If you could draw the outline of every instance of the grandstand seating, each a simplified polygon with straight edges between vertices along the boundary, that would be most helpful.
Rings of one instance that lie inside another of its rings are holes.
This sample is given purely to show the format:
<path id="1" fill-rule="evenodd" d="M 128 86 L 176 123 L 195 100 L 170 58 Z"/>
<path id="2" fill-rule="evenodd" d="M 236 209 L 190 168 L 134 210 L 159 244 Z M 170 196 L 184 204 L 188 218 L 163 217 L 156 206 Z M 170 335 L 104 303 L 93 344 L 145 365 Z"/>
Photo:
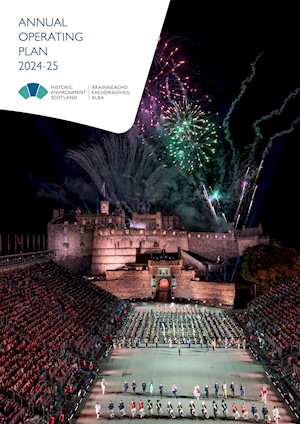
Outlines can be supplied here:
<path id="1" fill-rule="evenodd" d="M 50 413 L 64 393 L 65 387 L 69 387 L 80 380 L 81 374 L 90 371 L 81 367 L 83 357 L 96 362 L 102 358 L 110 347 L 110 340 L 126 309 L 126 302 L 118 300 L 116 297 L 78 276 L 74 276 L 68 271 L 53 262 L 33 265 L 29 268 L 11 271 L 0 274 L 0 322 L 1 326 L 0 369 L 1 380 L 0 391 L 1 401 L 0 422 L 14 423 L 14 419 L 21 414 L 25 415 Z"/>
<path id="2" fill-rule="evenodd" d="M 93 380 L 97 368 L 112 347 L 137 347 L 148 337 L 151 344 L 158 335 L 160 343 L 167 343 L 170 336 L 174 342 L 212 345 L 213 339 L 218 347 L 238 348 L 245 346 L 245 341 L 265 354 L 276 369 L 291 387 L 299 391 L 299 299 L 299 278 L 275 286 L 267 293 L 253 300 L 243 312 L 201 310 L 195 305 L 161 305 L 151 311 L 143 312 L 134 309 L 131 304 L 114 296 L 80 276 L 76 276 L 54 262 L 48 261 L 43 263 L 33 264 L 29 268 L 6 271 L 0 274 L 0 324 L 1 328 L 0 351 L 0 423 L 19 424 L 34 416 L 48 418 L 62 410 L 67 420 L 71 418 Z"/>

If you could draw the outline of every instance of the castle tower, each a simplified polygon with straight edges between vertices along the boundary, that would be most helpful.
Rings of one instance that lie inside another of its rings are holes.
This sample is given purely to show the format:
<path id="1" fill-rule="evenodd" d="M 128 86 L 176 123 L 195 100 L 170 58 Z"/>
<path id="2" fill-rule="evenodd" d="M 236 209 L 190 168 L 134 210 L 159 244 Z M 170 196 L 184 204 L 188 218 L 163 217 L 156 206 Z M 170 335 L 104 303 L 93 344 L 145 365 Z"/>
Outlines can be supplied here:
<path id="1" fill-rule="evenodd" d="M 109 213 L 109 201 L 108 201 L 105 200 L 100 202 L 100 213 L 103 214 L 104 214 L 108 215 Z"/>

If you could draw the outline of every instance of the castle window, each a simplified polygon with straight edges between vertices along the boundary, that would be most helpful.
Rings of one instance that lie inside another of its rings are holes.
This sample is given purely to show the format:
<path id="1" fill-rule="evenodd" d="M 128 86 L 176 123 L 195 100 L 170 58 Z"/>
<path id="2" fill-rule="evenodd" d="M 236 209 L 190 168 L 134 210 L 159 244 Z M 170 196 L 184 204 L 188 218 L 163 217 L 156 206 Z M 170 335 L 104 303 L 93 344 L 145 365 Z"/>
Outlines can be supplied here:
<path id="1" fill-rule="evenodd" d="M 159 247 L 159 242 L 155 241 L 154 240 L 153 247 Z"/>
<path id="2" fill-rule="evenodd" d="M 172 278 L 171 283 L 172 281 L 172 288 L 176 288 L 176 278 L 173 274 Z"/>

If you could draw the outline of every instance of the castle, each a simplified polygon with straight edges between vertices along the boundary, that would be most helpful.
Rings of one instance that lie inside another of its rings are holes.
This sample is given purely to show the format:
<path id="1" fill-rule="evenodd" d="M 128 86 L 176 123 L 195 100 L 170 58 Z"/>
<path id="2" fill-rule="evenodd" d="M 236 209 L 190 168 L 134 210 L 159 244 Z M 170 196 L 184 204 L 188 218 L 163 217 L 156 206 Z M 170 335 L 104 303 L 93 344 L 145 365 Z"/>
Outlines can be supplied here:
<path id="1" fill-rule="evenodd" d="M 235 294 L 235 283 L 226 280 L 224 265 L 240 257 L 247 248 L 259 244 L 269 244 L 269 237 L 262 234 L 261 227 L 238 231 L 231 229 L 224 233 L 210 232 L 190 232 L 180 228 L 178 218 L 171 214 L 133 214 L 132 219 L 127 219 L 124 210 L 118 208 L 111 214 L 109 201 L 101 201 L 99 214 L 83 214 L 79 208 L 73 214 L 66 214 L 60 209 L 54 211 L 53 218 L 48 224 L 48 249 L 55 251 L 55 261 L 74 272 L 96 276 L 95 283 L 121 298 L 148 298 L 169 301 L 173 299 L 181 299 L 198 300 L 212 304 L 233 305 Z M 223 275 L 223 280 L 209 277 L 213 274 Z"/>

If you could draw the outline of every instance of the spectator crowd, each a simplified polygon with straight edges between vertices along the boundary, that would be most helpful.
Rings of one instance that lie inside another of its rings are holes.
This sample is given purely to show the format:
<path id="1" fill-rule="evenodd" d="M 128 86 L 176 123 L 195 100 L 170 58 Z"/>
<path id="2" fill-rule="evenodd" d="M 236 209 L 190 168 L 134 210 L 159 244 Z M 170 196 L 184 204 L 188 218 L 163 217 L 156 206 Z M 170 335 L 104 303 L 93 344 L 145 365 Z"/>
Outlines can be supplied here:
<path id="1" fill-rule="evenodd" d="M 80 276 L 75 275 L 51 260 L 25 267 L 0 273 L 0 424 L 20 424 L 37 415 L 55 420 L 59 410 L 61 422 L 63 405 L 83 394 L 94 375 L 102 359 L 108 355 L 111 348 L 129 348 L 150 347 L 157 348 L 164 343 L 171 347 L 183 344 L 188 347 L 197 344 L 208 349 L 223 348 L 246 348 L 246 344 L 255 346 L 266 354 L 278 367 L 278 373 L 290 372 L 286 377 L 291 385 L 299 392 L 299 342 L 300 338 L 299 315 L 300 294 L 299 289 L 300 277 L 271 288 L 269 292 L 255 299 L 241 312 L 223 311 L 215 312 L 200 308 L 196 305 L 161 305 L 147 312 L 138 311 L 129 303 L 120 299 Z"/>

